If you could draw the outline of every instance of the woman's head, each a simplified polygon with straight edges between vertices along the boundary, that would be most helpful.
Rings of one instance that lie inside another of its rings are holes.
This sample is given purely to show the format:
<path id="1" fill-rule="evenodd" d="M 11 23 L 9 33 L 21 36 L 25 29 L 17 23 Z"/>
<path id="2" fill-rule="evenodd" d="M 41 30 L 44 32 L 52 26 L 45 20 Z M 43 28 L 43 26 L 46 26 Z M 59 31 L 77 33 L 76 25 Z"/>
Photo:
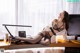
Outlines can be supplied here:
<path id="1" fill-rule="evenodd" d="M 69 24 L 69 16 L 68 12 L 64 11 L 62 12 L 61 12 L 58 18 L 59 20 L 65 23 L 65 27 L 67 31 L 68 30 Z"/>
<path id="2" fill-rule="evenodd" d="M 68 12 L 64 11 L 62 12 L 61 12 L 58 18 L 58 22 L 59 21 L 63 22 L 65 25 L 66 30 L 68 30 L 69 24 L 69 16 Z M 54 24 L 53 23 L 57 21 L 57 20 L 53 20 L 52 23 L 52 27 Z"/>
<path id="3" fill-rule="evenodd" d="M 64 11 L 60 13 L 58 19 L 58 20 L 62 21 L 64 17 Z"/>
<path id="4" fill-rule="evenodd" d="M 68 19 L 69 15 L 68 12 L 64 11 L 60 13 L 58 19 L 61 21 L 65 21 L 63 20 Z"/>

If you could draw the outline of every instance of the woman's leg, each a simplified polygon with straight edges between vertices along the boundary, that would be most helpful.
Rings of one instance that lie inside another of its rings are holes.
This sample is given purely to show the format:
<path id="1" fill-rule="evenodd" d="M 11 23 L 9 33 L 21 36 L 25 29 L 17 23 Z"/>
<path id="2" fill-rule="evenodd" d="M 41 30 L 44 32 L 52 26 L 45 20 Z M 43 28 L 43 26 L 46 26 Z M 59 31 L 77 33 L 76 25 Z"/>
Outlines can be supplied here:
<path id="1" fill-rule="evenodd" d="M 40 42 L 41 44 L 45 45 L 49 45 L 50 44 L 50 40 L 48 39 L 46 39 L 42 38 Z"/>
<path id="2" fill-rule="evenodd" d="M 40 32 L 35 38 L 26 38 L 20 37 L 16 37 L 14 38 L 20 40 L 25 41 L 31 43 L 36 43 L 40 41 L 43 37 Z"/>

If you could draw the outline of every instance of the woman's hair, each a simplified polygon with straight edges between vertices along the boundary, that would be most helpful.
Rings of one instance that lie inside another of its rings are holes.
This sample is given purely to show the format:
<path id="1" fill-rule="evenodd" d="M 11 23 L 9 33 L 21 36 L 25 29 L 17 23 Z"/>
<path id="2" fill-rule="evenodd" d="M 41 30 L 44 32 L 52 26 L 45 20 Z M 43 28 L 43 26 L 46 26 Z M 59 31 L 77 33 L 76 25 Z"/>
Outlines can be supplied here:
<path id="1" fill-rule="evenodd" d="M 64 15 L 63 22 L 65 23 L 65 27 L 67 31 L 69 27 L 69 16 L 68 12 L 64 11 Z"/>

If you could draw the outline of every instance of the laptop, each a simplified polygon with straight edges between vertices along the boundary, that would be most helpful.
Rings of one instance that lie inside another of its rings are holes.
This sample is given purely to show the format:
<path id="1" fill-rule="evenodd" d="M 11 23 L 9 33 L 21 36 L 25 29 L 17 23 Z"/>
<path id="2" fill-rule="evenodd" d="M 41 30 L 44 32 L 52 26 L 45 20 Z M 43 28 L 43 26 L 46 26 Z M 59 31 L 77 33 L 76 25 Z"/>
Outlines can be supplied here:
<path id="1" fill-rule="evenodd" d="M 18 33 L 19 37 L 23 37 L 26 38 L 26 31 L 18 31 Z"/>

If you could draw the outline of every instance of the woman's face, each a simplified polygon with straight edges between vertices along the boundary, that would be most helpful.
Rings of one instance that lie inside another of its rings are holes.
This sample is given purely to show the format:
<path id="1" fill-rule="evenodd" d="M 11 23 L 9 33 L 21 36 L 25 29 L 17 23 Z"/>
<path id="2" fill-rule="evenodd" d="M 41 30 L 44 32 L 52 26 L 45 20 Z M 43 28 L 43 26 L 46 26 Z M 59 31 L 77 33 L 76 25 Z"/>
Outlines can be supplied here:
<path id="1" fill-rule="evenodd" d="M 61 12 L 59 15 L 58 19 L 61 21 L 63 20 L 64 16 L 64 12 Z"/>

